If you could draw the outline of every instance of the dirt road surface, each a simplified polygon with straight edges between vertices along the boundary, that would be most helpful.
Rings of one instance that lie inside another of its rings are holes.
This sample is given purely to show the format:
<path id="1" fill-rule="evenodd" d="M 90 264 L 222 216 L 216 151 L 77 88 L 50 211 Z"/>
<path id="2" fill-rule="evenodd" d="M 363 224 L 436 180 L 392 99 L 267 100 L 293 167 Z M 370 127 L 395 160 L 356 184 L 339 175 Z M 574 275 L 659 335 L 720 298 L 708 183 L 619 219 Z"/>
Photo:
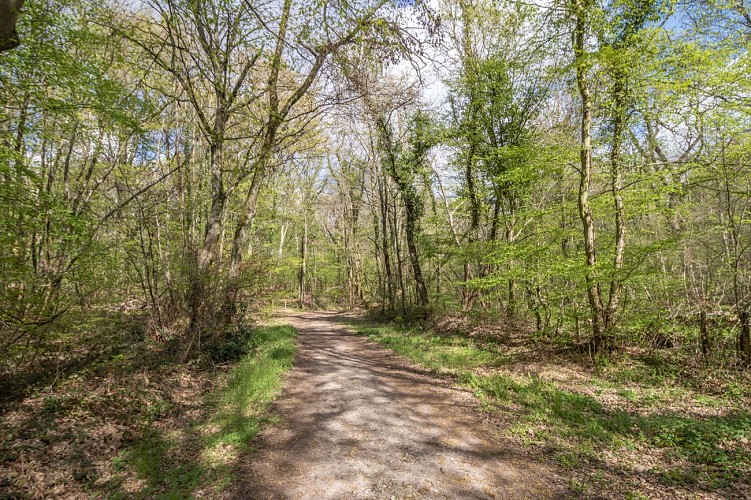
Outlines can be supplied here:
<path id="1" fill-rule="evenodd" d="M 564 481 L 548 467 L 525 456 L 523 449 L 500 437 L 498 428 L 479 414 L 475 397 L 442 379 L 429 376 L 402 358 L 363 337 L 351 333 L 337 321 L 334 313 L 306 313 L 283 318 L 299 330 L 297 360 L 274 409 L 281 422 L 269 426 L 256 437 L 251 461 L 242 474 L 243 482 L 234 493 L 235 498 L 344 499 L 367 498 L 390 499 L 441 498 L 558 498 L 571 496 L 564 489 Z"/>

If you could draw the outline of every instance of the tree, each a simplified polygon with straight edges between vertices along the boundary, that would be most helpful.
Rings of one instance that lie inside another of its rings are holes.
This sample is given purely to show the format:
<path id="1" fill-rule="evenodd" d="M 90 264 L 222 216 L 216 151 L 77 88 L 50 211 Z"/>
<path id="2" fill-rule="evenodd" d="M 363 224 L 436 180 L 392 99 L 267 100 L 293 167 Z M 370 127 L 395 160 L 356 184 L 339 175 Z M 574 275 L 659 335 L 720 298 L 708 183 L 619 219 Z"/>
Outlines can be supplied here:
<path id="1" fill-rule="evenodd" d="M 412 132 L 408 141 L 410 147 L 408 153 L 402 153 L 401 148 L 394 142 L 393 132 L 382 116 L 376 119 L 376 125 L 385 168 L 397 186 L 399 192 L 405 208 L 405 229 L 406 241 L 416 287 L 417 305 L 425 310 L 429 305 L 428 292 L 422 272 L 416 242 L 419 221 L 422 210 L 422 203 L 415 184 L 426 167 L 427 156 L 432 140 L 430 136 L 429 123 L 425 115 L 418 110 L 413 117 L 410 124 Z"/>
<path id="2" fill-rule="evenodd" d="M 8 50 L 17 47 L 20 42 L 16 28 L 17 17 L 23 6 L 24 0 L 3 0 L 0 4 L 0 52 Z"/>

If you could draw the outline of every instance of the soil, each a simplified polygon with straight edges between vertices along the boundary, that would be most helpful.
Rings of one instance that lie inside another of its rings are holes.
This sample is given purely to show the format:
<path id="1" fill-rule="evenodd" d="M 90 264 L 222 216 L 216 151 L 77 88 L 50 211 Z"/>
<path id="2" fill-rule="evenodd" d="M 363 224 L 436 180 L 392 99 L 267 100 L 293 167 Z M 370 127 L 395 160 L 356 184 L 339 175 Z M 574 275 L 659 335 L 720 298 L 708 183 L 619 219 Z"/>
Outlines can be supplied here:
<path id="1" fill-rule="evenodd" d="M 524 449 L 501 436 L 501 429 L 478 411 L 479 402 L 470 392 L 452 386 L 450 380 L 433 376 L 364 337 L 353 334 L 337 322 L 335 313 L 302 313 L 283 319 L 298 328 L 298 352 L 295 365 L 274 408 L 279 421 L 263 430 L 254 441 L 256 450 L 241 475 L 243 481 L 233 493 L 234 498 L 376 498 L 395 499 L 424 498 L 558 498 L 572 496 L 565 481 L 551 465 L 529 456 Z"/>

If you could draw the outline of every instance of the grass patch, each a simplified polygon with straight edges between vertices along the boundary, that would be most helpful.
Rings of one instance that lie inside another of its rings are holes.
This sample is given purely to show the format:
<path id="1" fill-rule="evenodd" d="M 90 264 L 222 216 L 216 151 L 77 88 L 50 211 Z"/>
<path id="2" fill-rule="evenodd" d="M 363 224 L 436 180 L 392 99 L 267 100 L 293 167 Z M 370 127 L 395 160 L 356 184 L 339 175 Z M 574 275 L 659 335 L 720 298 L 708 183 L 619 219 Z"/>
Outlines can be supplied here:
<path id="1" fill-rule="evenodd" d="M 576 443 L 585 460 L 594 460 L 598 451 L 604 449 L 634 448 L 636 443 L 664 449 L 678 458 L 700 467 L 713 480 L 726 480 L 741 479 L 751 465 L 751 456 L 742 444 L 751 437 L 751 414 L 746 411 L 728 413 L 719 417 L 696 418 L 675 412 L 664 412 L 647 415 L 620 410 L 606 410 L 594 397 L 558 388 L 555 383 L 544 381 L 537 377 L 524 377 L 521 382 L 503 374 L 485 375 L 464 374 L 462 381 L 483 399 L 490 399 L 496 404 L 502 403 L 518 405 L 527 428 L 535 434 L 535 429 L 548 429 L 554 431 L 546 436 L 542 433 L 543 440 L 562 448 L 574 448 L 566 445 Z M 570 449 L 562 454 L 571 454 Z"/>
<path id="2" fill-rule="evenodd" d="M 552 458 L 564 468 L 579 469 L 584 464 L 590 468 L 589 482 L 604 470 L 611 471 L 615 462 L 624 474 L 635 473 L 630 461 L 659 457 L 660 467 L 652 467 L 651 478 L 657 485 L 712 488 L 722 488 L 743 483 L 751 472 L 751 414 L 747 406 L 739 405 L 736 393 L 724 397 L 702 394 L 680 385 L 675 366 L 661 366 L 654 358 L 647 361 L 646 368 L 610 366 L 600 377 L 590 373 L 577 390 L 569 390 L 556 381 L 546 380 L 536 375 L 520 375 L 502 364 L 495 353 L 473 343 L 471 339 L 439 336 L 432 333 L 390 325 L 372 326 L 353 324 L 356 331 L 433 370 L 452 374 L 460 384 L 473 390 L 488 411 L 499 412 L 508 421 L 507 433 L 526 446 L 539 446 L 552 452 Z M 690 412 L 665 403 L 689 401 Z"/>
<path id="3" fill-rule="evenodd" d="M 206 403 L 208 415 L 184 428 L 169 432 L 153 425 L 141 438 L 117 459 L 116 466 L 123 471 L 123 475 L 110 483 L 111 496 L 122 498 L 185 498 L 193 496 L 199 491 L 205 496 L 213 496 L 219 493 L 229 484 L 233 482 L 239 459 L 248 449 L 250 442 L 268 419 L 266 413 L 269 405 L 280 392 L 283 374 L 292 367 L 296 348 L 295 344 L 296 332 L 291 326 L 269 326 L 253 330 L 242 342 L 234 337 L 232 350 L 248 353 L 227 373 L 226 382 L 218 393 L 212 395 Z M 134 476 L 135 487 L 127 487 L 124 475 Z"/>
<path id="4" fill-rule="evenodd" d="M 401 328 L 389 326 L 358 326 L 357 331 L 408 358 L 428 368 L 438 372 L 459 373 L 463 370 L 486 366 L 499 366 L 503 361 L 502 357 L 489 351 L 479 348 L 469 339 L 456 336 L 441 336 L 422 330 Z"/>

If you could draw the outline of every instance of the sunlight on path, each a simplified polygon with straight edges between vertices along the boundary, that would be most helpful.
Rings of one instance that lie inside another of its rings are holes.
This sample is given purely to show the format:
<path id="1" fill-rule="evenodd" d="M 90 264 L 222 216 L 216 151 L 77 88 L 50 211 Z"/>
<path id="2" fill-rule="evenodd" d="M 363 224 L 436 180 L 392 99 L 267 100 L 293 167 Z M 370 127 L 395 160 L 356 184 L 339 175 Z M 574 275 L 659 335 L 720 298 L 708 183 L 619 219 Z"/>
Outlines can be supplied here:
<path id="1" fill-rule="evenodd" d="M 337 323 L 333 313 L 308 313 L 288 318 L 299 329 L 299 355 L 276 409 L 283 421 L 263 431 L 245 476 L 245 482 L 236 497 L 255 498 L 547 498 L 564 495 L 559 479 L 540 465 L 525 459 L 523 452 L 495 436 L 496 432 L 479 421 L 472 395 L 425 375 L 365 338 L 352 334 Z"/>

